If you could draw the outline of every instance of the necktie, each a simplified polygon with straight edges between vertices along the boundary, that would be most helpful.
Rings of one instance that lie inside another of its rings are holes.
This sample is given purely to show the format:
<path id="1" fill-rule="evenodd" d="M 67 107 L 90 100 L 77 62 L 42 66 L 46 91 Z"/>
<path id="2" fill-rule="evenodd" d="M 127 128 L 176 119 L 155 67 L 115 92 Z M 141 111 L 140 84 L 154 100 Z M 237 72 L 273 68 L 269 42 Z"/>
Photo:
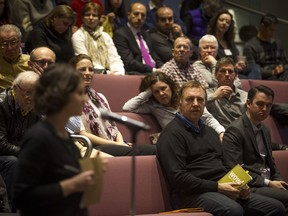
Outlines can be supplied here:
<path id="1" fill-rule="evenodd" d="M 143 58 L 145 63 L 146 64 L 152 67 L 154 67 L 155 66 L 150 57 L 149 53 L 144 44 L 143 39 L 139 31 L 137 34 L 137 35 L 139 39 L 139 42 L 142 55 Z"/>

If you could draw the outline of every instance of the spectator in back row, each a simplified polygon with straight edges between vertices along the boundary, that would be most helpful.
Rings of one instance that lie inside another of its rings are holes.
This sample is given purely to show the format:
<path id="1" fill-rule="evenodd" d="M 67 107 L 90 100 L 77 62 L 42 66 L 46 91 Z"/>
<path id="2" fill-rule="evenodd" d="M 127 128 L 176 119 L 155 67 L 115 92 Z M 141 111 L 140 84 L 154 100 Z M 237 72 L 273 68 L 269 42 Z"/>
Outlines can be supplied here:
<path id="1" fill-rule="evenodd" d="M 103 32 L 103 27 L 99 24 L 101 16 L 101 9 L 97 3 L 91 2 L 84 5 L 82 12 L 82 20 L 83 22 L 82 27 L 75 32 L 72 37 L 72 41 L 74 49 L 76 55 L 81 54 L 85 54 L 91 56 L 95 69 L 102 71 L 102 73 L 121 75 L 125 74 L 124 66 L 120 56 L 119 56 L 116 48 L 113 41 L 109 35 L 105 32 Z"/>
<path id="2" fill-rule="evenodd" d="M 52 50 L 47 47 L 38 47 L 34 49 L 33 49 L 30 54 L 30 60 L 28 63 L 31 70 L 41 75 L 43 72 L 50 64 L 55 63 L 56 59 L 56 55 L 55 54 Z"/>
<path id="3" fill-rule="evenodd" d="M 150 36 L 146 31 L 142 31 L 142 27 L 145 21 L 146 17 L 146 9 L 144 5 L 140 3 L 133 3 L 130 7 L 128 14 L 128 23 L 123 27 L 115 31 L 113 36 L 113 40 L 120 56 L 121 56 L 125 69 L 128 74 L 143 74 L 158 71 L 163 64 L 155 52 L 151 40 Z"/>
<path id="4" fill-rule="evenodd" d="M 38 24 L 28 35 L 25 45 L 25 50 L 30 53 L 33 49 L 37 47 L 44 46 L 51 48 L 55 53 L 57 58 L 57 62 L 68 62 L 70 58 L 74 57 L 74 52 L 72 43 L 71 39 L 72 33 L 72 27 L 75 21 L 75 13 L 69 6 L 65 5 L 58 5 L 42 20 Z"/>
<path id="5" fill-rule="evenodd" d="M 274 33 L 277 31 L 278 21 L 277 17 L 271 14 L 267 14 L 262 17 L 260 23 L 259 30 L 257 36 L 253 38 L 245 44 L 244 49 L 244 55 L 247 56 L 247 61 L 248 65 L 253 64 L 257 64 L 260 66 L 261 70 L 262 79 L 267 80 L 271 80 L 288 81 L 288 61 L 284 47 L 281 41 L 274 38 Z"/>
<path id="6" fill-rule="evenodd" d="M 29 55 L 22 54 L 21 45 L 21 33 L 18 27 L 14 25 L 6 24 L 1 26 L 0 27 L 0 66 L 0 92 L 4 91 L 6 88 L 11 87 L 13 81 L 20 72 L 24 71 L 29 69 L 28 64 L 29 59 Z"/>

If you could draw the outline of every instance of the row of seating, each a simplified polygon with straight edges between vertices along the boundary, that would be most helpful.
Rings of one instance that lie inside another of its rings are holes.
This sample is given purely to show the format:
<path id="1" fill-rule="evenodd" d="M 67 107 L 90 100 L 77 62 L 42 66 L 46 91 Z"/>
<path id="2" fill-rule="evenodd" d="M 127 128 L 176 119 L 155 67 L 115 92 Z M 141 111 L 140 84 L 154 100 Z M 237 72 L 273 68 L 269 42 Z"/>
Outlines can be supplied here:
<path id="1" fill-rule="evenodd" d="M 143 122 L 151 126 L 151 132 L 146 132 L 142 131 L 138 134 L 137 139 L 137 143 L 150 143 L 149 134 L 156 133 L 161 131 L 161 128 L 156 120 L 153 116 L 149 115 L 138 114 L 125 112 L 122 111 L 122 107 L 124 103 L 139 93 L 138 88 L 143 77 L 144 76 L 139 75 L 129 76 L 117 76 L 109 75 L 95 74 L 92 82 L 92 86 L 96 91 L 104 94 L 109 102 L 111 110 L 117 113 Z M 260 85 L 265 85 L 269 87 L 274 90 L 275 94 L 274 103 L 288 103 L 288 98 L 285 92 L 287 91 L 288 87 L 288 82 L 273 81 L 253 80 L 249 80 L 241 79 L 242 89 L 248 92 L 250 88 Z M 270 129 L 273 142 L 279 144 L 288 144 L 288 126 L 279 125 L 270 115 L 264 122 L 269 129 Z M 131 141 L 131 134 L 128 128 L 121 124 L 117 124 L 118 127 L 127 141 Z"/>
<path id="2" fill-rule="evenodd" d="M 171 210 L 171 204 L 170 206 L 168 187 L 159 163 L 156 156 L 136 156 L 136 173 L 135 196 L 135 209 L 136 215 L 158 215 L 158 213 Z M 108 168 L 104 175 L 102 196 L 100 202 L 89 207 L 89 215 L 94 216 L 98 215 L 105 216 L 119 216 L 130 215 L 131 187 L 131 171 L 132 157 L 116 157 L 112 158 L 108 158 Z M 275 159 L 275 163 L 286 182 L 288 181 L 288 170 L 286 166 L 288 162 L 288 151 L 273 151 L 273 155 Z M 212 214 L 205 212 L 198 212 L 196 213 L 173 213 L 168 215 L 175 216 L 208 216 Z"/>

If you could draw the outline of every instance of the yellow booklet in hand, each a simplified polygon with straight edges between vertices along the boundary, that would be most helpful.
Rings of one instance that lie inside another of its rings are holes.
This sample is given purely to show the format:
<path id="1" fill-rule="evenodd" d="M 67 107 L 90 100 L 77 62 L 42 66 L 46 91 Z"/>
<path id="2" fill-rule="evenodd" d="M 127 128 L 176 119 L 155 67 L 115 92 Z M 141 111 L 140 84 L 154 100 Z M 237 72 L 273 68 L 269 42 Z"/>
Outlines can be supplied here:
<path id="1" fill-rule="evenodd" d="M 224 176 L 217 182 L 219 183 L 232 182 L 242 184 L 239 186 L 237 186 L 237 188 L 241 188 L 242 187 L 250 181 L 252 180 L 252 178 L 249 174 L 248 171 L 246 171 L 238 164 L 232 169 Z"/>

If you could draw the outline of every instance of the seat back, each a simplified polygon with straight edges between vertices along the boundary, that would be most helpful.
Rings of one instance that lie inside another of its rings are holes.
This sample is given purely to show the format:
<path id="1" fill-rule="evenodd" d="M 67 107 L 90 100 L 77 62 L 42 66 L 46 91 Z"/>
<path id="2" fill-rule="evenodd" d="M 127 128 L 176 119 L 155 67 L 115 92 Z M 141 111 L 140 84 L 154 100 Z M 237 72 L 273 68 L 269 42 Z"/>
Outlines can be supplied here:
<path id="1" fill-rule="evenodd" d="M 281 175 L 286 182 L 288 182 L 288 171 L 287 167 L 288 159 L 288 151 L 286 150 L 282 150 L 280 151 L 274 151 L 272 152 L 275 162 L 276 165 Z"/>

